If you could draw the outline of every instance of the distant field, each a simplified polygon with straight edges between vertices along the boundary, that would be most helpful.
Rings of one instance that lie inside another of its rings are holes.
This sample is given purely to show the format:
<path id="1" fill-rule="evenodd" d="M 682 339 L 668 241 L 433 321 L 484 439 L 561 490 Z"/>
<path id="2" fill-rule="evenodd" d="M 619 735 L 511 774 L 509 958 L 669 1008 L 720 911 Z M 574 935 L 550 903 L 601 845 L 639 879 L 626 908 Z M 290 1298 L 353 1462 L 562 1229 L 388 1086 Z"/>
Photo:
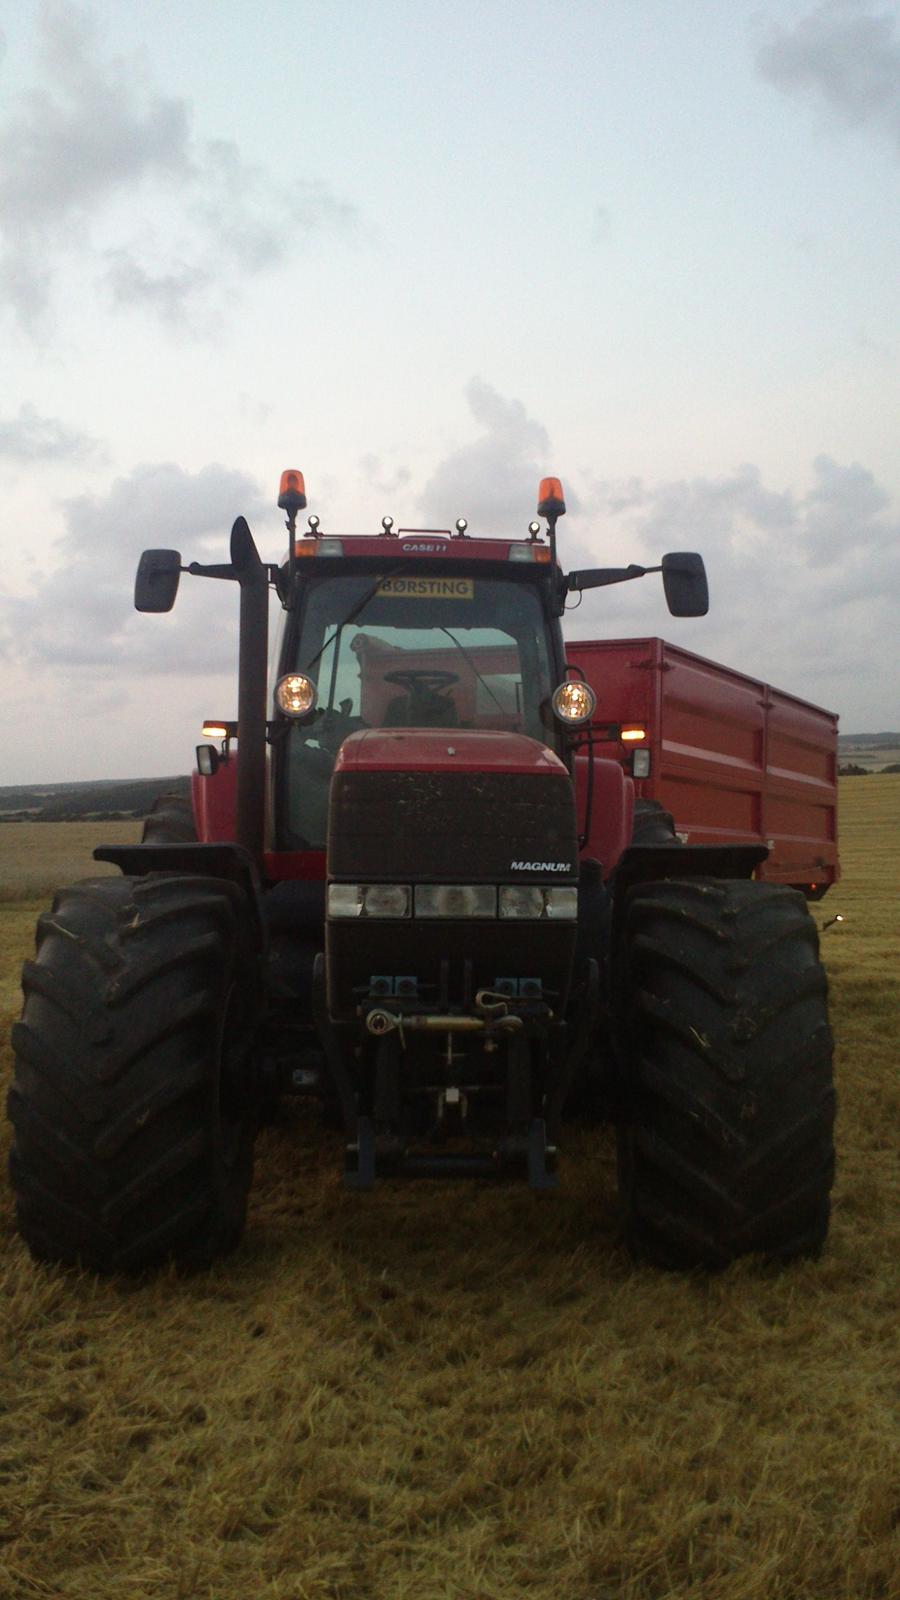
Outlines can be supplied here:
<path id="1" fill-rule="evenodd" d="M 885 748 L 874 748 L 866 747 L 854 748 L 840 756 L 840 766 L 852 764 L 863 767 L 873 775 L 881 775 L 885 768 L 900 763 L 900 746 Z M 889 776 L 895 776 L 892 772 Z"/>
<path id="2" fill-rule="evenodd" d="M 6 1354 L 0 1370 L 0 1576 L 1 1599 L 126 1600 L 704 1600 L 898 1600 L 900 1593 L 897 1322 L 900 1309 L 900 1174 L 898 1168 L 900 993 L 900 777 L 841 781 L 844 881 L 813 909 L 820 929 L 840 911 L 846 920 L 822 933 L 837 1044 L 839 1169 L 831 1237 L 822 1260 L 780 1273 L 746 1262 L 718 1277 L 666 1275 L 632 1266 L 617 1242 L 612 1141 L 604 1131 L 569 1129 L 561 1192 L 551 1197 L 512 1187 L 384 1184 L 367 1198 L 345 1193 L 337 1179 L 340 1139 L 296 1115 L 261 1136 L 247 1240 L 233 1258 L 203 1277 L 132 1284 L 35 1267 L 15 1234 L 9 1192 L 0 1188 L 0 1301 Z M 17 1008 L 18 971 L 46 885 L 90 871 L 89 842 L 112 829 L 49 824 L 0 828 L 0 875 L 14 896 L 0 907 L 0 1019 L 4 1037 Z"/>
<path id="3" fill-rule="evenodd" d="M 102 843 L 115 844 L 135 842 L 140 838 L 142 824 L 139 820 L 102 823 L 90 822 L 53 823 L 21 822 L 0 826 L 0 903 L 31 901 L 49 897 L 56 886 L 85 877 L 116 872 L 116 867 L 92 861 L 91 853 L 95 845 Z"/>
<path id="4" fill-rule="evenodd" d="M 863 741 L 857 742 L 856 737 L 839 738 L 839 761 L 842 766 L 851 763 L 863 767 L 869 771 L 881 773 L 885 767 L 900 763 L 900 737 L 881 735 L 877 742 L 867 743 Z"/>

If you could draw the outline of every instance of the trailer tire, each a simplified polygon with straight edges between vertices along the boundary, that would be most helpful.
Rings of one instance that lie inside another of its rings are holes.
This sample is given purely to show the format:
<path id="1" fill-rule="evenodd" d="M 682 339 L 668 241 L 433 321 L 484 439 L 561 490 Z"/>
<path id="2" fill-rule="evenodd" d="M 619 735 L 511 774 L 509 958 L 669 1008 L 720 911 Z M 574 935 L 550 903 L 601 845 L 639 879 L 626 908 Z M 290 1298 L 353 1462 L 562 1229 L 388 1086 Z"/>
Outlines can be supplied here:
<path id="1" fill-rule="evenodd" d="M 637 845 L 674 844 L 678 843 L 672 814 L 656 801 L 637 798 L 634 803 L 633 822 L 631 844 Z"/>
<path id="2" fill-rule="evenodd" d="M 163 794 L 156 799 L 144 821 L 141 842 L 148 844 L 171 844 L 196 843 L 198 839 L 191 800 L 176 794 Z"/>
<path id="3" fill-rule="evenodd" d="M 24 1013 L 12 1032 L 16 1066 L 8 1107 L 15 1134 L 10 1163 L 20 1231 L 36 1259 L 108 1272 L 141 1272 L 170 1259 L 185 1270 L 202 1268 L 237 1245 L 243 1231 L 256 1125 L 252 1053 L 260 991 L 250 912 L 243 892 L 231 882 L 191 876 L 92 879 L 60 891 L 38 923 L 36 960 L 24 966 Z"/>
<path id="4" fill-rule="evenodd" d="M 621 1065 L 627 1088 L 627 1115 L 619 1130 L 619 1184 L 626 1240 L 634 1254 L 659 1266 L 722 1268 L 741 1255 L 757 1251 L 779 1262 L 818 1254 L 826 1237 L 834 1166 L 832 1044 L 827 1015 L 825 973 L 819 961 L 817 931 L 801 896 L 790 888 L 747 881 L 697 879 L 644 884 L 630 892 L 625 908 L 623 989 L 626 999 L 620 1030 Z"/>

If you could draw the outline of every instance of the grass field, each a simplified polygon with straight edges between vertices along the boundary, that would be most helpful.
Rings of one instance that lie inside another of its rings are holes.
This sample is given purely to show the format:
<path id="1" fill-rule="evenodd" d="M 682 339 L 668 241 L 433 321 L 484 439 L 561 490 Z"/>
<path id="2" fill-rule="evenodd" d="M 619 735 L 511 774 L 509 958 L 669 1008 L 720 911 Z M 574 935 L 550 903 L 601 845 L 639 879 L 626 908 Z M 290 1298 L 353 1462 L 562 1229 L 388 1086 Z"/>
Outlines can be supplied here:
<path id="1" fill-rule="evenodd" d="M 34 1266 L 16 1236 L 8 1188 L 0 1189 L 4 1350 L 0 1380 L 0 1600 L 52 1595 L 77 1600 L 551 1600 L 896 1600 L 900 1593 L 900 1364 L 896 1332 L 900 1307 L 898 901 L 900 882 L 900 776 L 842 782 L 843 883 L 813 910 L 820 927 L 839 910 L 847 920 L 823 933 L 837 1043 L 839 1168 L 831 1239 L 822 1260 L 779 1273 L 747 1261 L 718 1277 L 664 1275 L 632 1266 L 617 1243 L 612 1142 L 604 1132 L 568 1130 L 563 1189 L 552 1197 L 506 1187 L 384 1184 L 367 1198 L 344 1193 L 338 1181 L 339 1140 L 296 1117 L 261 1136 L 247 1240 L 231 1261 L 194 1280 L 108 1281 Z M 0 906 L 0 1012 L 3 1074 L 9 1071 L 8 1027 L 17 1009 L 18 970 L 46 884 L 89 871 L 88 828 L 20 825 L 0 829 L 0 873 L 14 896 Z"/>

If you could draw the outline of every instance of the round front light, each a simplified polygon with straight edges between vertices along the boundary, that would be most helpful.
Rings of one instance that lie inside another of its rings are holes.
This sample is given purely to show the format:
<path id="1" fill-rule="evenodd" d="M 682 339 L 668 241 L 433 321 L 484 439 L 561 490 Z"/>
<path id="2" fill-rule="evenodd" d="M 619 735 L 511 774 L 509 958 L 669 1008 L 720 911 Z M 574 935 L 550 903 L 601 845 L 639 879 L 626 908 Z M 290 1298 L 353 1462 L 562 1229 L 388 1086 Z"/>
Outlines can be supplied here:
<path id="1" fill-rule="evenodd" d="M 309 714 L 315 706 L 316 686 L 313 680 L 304 674 L 289 674 L 282 677 L 276 685 L 275 694 L 276 705 L 281 712 L 290 718 L 302 718 Z"/>
<path id="2" fill-rule="evenodd" d="M 568 725 L 575 726 L 589 721 L 596 707 L 596 696 L 588 684 L 579 680 L 568 680 L 559 686 L 553 694 L 551 705 L 555 715 Z"/>

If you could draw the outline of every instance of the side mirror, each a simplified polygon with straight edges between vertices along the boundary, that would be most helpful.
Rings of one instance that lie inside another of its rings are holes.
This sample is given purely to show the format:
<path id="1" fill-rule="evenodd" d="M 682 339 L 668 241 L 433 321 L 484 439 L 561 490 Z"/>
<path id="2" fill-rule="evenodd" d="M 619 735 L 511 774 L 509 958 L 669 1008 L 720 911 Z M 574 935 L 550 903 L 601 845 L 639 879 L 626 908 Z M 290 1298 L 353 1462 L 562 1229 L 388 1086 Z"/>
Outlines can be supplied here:
<path id="1" fill-rule="evenodd" d="M 196 755 L 198 771 L 200 775 L 207 778 L 215 776 L 220 767 L 220 757 L 216 747 L 208 743 L 196 746 Z"/>
<path id="2" fill-rule="evenodd" d="M 170 611 L 174 604 L 178 589 L 181 569 L 181 554 L 176 550 L 145 550 L 141 556 L 135 581 L 134 604 L 138 611 L 146 613 L 161 613 Z"/>
<path id="3" fill-rule="evenodd" d="M 670 613 L 677 617 L 691 617 L 707 615 L 709 607 L 708 583 L 703 560 L 699 554 L 691 552 L 680 552 L 663 555 L 661 566 L 665 596 Z"/>

